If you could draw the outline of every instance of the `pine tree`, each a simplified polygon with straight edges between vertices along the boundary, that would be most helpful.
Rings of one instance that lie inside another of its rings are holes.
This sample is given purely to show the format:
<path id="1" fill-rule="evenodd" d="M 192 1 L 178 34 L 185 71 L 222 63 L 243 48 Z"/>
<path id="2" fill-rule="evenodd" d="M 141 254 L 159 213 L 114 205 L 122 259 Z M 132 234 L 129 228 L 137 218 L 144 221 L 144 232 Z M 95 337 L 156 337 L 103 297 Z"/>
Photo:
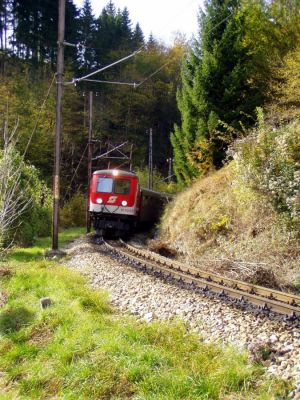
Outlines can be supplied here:
<path id="1" fill-rule="evenodd" d="M 137 23 L 132 34 L 132 48 L 135 49 L 139 47 L 144 44 L 144 35 L 142 30 L 139 24 L 140 23 Z"/>
<path id="2" fill-rule="evenodd" d="M 131 26 L 132 24 L 129 16 L 129 12 L 126 6 L 122 11 L 121 16 L 121 31 L 122 41 L 124 46 L 130 47 L 130 43 L 132 36 L 132 30 Z"/>
<path id="3" fill-rule="evenodd" d="M 247 126 L 254 122 L 251 116 L 255 116 L 255 108 L 263 104 L 268 92 L 270 70 L 269 63 L 270 57 L 276 55 L 276 45 L 273 40 L 276 35 L 276 25 L 269 17 L 266 5 L 259 0 L 247 3 L 240 0 L 208 0 L 205 11 L 201 13 L 199 18 L 201 37 L 194 45 L 188 58 L 183 66 L 182 75 L 182 87 L 178 94 L 178 105 L 182 118 L 181 127 L 176 126 L 172 138 L 175 157 L 175 169 L 178 179 L 182 183 L 189 183 L 194 177 L 205 173 L 213 167 L 222 167 L 225 158 L 227 145 L 233 139 L 222 126 L 221 121 L 238 129 L 240 125 Z"/>
<path id="4" fill-rule="evenodd" d="M 195 79 L 194 77 L 200 66 L 200 59 L 195 54 L 191 53 L 189 57 L 186 59 L 181 72 L 182 88 L 177 94 L 177 102 L 181 115 L 182 122 L 181 127 L 175 125 L 174 133 L 171 136 L 171 141 L 174 153 L 174 170 L 178 181 L 181 185 L 190 183 L 192 179 L 198 175 L 198 169 L 192 161 L 192 155 L 194 151 L 194 147 L 197 140 L 197 133 L 199 116 L 198 105 L 198 98 L 195 92 Z"/>
<path id="5" fill-rule="evenodd" d="M 9 29 L 10 9 L 10 4 L 9 0 L 0 0 L 0 49 L 3 50 L 7 50 L 8 46 L 8 33 Z"/>
<path id="6" fill-rule="evenodd" d="M 96 23 L 92 12 L 92 8 L 90 0 L 85 0 L 83 7 L 80 14 L 79 23 L 79 43 L 83 45 L 83 47 L 79 49 L 79 61 L 80 65 L 84 70 L 88 70 L 92 68 L 95 64 L 95 50 L 92 48 L 95 47 Z"/>
<path id="7" fill-rule="evenodd" d="M 151 50 L 155 49 L 156 45 L 157 47 L 157 42 L 154 37 L 152 33 L 153 32 L 151 32 L 148 39 L 147 44 L 147 49 Z"/>
<path id="8" fill-rule="evenodd" d="M 12 11 L 14 23 L 14 28 L 13 37 L 17 55 L 21 58 L 29 59 L 36 63 L 42 63 L 49 60 L 53 66 L 56 59 L 57 37 L 58 11 L 58 7 L 50 2 L 39 0 L 13 0 L 12 5 Z M 77 43 L 77 17 L 78 11 L 71 0 L 66 0 L 66 25 L 65 36 L 69 42 Z M 70 55 L 73 59 L 74 54 L 71 54 L 67 48 L 65 54 L 67 60 Z"/>

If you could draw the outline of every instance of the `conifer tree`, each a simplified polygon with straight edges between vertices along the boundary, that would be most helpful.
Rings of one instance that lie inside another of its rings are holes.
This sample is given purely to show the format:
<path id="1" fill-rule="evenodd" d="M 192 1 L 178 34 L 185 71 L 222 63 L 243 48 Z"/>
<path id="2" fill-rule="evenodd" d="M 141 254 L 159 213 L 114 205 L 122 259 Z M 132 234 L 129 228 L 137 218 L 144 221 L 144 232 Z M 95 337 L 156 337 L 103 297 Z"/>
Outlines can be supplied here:
<path id="1" fill-rule="evenodd" d="M 121 14 L 121 28 L 120 33 L 122 44 L 122 46 L 126 48 L 130 48 L 131 41 L 132 37 L 132 30 L 131 26 L 132 24 L 129 16 L 129 12 L 126 6 L 122 11 Z"/>
<path id="2" fill-rule="evenodd" d="M 153 32 L 151 32 L 148 39 L 147 44 L 147 48 L 150 50 L 152 50 L 156 48 L 157 44 L 157 42 L 154 37 L 152 33 Z"/>
<path id="3" fill-rule="evenodd" d="M 276 52 L 276 23 L 269 18 L 267 6 L 261 0 L 255 0 L 249 3 L 238 0 L 208 0 L 205 4 L 205 12 L 201 12 L 199 20 L 201 35 L 194 45 L 182 69 L 182 86 L 177 97 L 182 120 L 180 127 L 176 126 L 171 140 L 173 145 L 175 158 L 175 170 L 178 180 L 183 184 L 189 183 L 194 177 L 205 173 L 214 167 L 218 168 L 222 166 L 224 161 L 228 143 L 233 139 L 222 126 L 221 121 L 238 129 L 241 125 L 246 126 L 252 123 L 256 107 L 262 105 L 267 95 L 270 71 L 269 63 L 270 59 Z"/>
<path id="4" fill-rule="evenodd" d="M 10 4 L 9 0 L 0 0 L 0 49 L 3 50 L 7 50 L 8 44 L 8 33 L 9 29 L 10 9 Z"/>
<path id="5" fill-rule="evenodd" d="M 140 23 L 137 23 L 132 34 L 132 44 L 133 49 L 135 49 L 144 44 L 144 35 L 142 30 L 139 24 Z"/>
<path id="6" fill-rule="evenodd" d="M 13 35 L 15 43 L 14 44 L 18 57 L 32 60 L 35 63 L 50 61 L 53 65 L 56 59 L 57 37 L 58 11 L 58 7 L 51 2 L 46 1 L 20 0 L 13 0 L 12 5 L 12 15 L 14 22 L 14 30 Z M 69 42 L 77 43 L 77 10 L 72 0 L 66 0 L 66 25 L 65 36 Z M 66 58 L 71 55 L 67 48 L 65 54 Z"/>
<path id="7" fill-rule="evenodd" d="M 79 43 L 83 45 L 83 47 L 79 49 L 78 53 L 80 66 L 85 70 L 91 69 L 95 63 L 95 51 L 93 47 L 95 47 L 96 25 L 95 19 L 93 14 L 90 0 L 85 0 L 82 9 L 80 13 L 79 24 Z"/>

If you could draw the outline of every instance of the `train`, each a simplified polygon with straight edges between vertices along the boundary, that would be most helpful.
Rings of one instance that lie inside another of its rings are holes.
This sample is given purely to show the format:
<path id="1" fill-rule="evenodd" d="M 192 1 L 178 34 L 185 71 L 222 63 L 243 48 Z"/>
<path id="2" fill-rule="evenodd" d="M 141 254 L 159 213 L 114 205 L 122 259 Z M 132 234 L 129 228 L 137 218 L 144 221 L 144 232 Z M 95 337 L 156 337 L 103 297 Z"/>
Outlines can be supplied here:
<path id="1" fill-rule="evenodd" d="M 89 190 L 89 213 L 91 221 L 98 236 L 103 236 L 111 234 L 117 237 L 125 237 L 133 233 L 139 228 L 152 226 L 158 221 L 164 206 L 173 198 L 173 195 L 166 193 L 156 192 L 152 190 L 141 188 L 138 176 L 133 172 L 117 169 L 105 169 L 93 172 Z"/>

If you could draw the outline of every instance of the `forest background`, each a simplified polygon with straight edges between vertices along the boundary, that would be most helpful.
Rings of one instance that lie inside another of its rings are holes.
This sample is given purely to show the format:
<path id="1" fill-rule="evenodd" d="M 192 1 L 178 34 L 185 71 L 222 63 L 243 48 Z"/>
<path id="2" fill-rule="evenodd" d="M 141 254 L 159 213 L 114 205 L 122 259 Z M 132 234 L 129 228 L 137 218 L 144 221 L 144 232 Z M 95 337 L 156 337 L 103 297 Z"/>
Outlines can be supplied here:
<path id="1" fill-rule="evenodd" d="M 179 34 L 172 46 L 166 46 L 151 36 L 146 39 L 139 24 L 132 26 L 128 9 L 118 10 L 110 0 L 99 16 L 94 16 L 89 0 L 85 1 L 82 9 L 78 9 L 71 0 L 66 0 L 66 41 L 73 46 L 65 46 L 65 80 L 68 81 L 109 64 L 137 50 L 142 49 L 134 58 L 102 73 L 99 80 L 139 83 L 148 78 L 140 87 L 98 84 L 87 81 L 65 87 L 63 104 L 62 175 L 61 187 L 63 212 L 62 217 L 65 225 L 78 223 L 70 211 L 82 204 L 82 197 L 78 193 L 86 193 L 88 108 L 87 93 L 91 90 L 95 91 L 94 106 L 94 137 L 104 143 L 111 139 L 117 142 L 128 141 L 134 144 L 134 167 L 145 171 L 148 149 L 148 129 L 152 126 L 154 134 L 154 166 L 163 177 L 168 173 L 167 159 L 173 156 L 177 185 L 181 188 L 223 166 L 230 158 L 232 145 L 242 138 L 249 137 L 257 120 L 257 107 L 265 107 L 268 121 L 271 127 L 277 128 L 298 118 L 299 101 L 294 91 L 299 85 L 299 0 L 248 1 L 238 0 L 210 0 L 206 2 L 204 11 L 199 13 L 199 35 L 189 44 Z M 7 143 L 5 139 L 17 124 L 17 134 L 14 139 L 14 150 L 24 156 L 28 167 L 23 176 L 34 175 L 30 200 L 32 205 L 22 217 L 22 232 L 18 236 L 29 243 L 38 235 L 50 229 L 50 211 L 51 197 L 46 188 L 51 188 L 53 169 L 53 152 L 55 113 L 55 71 L 57 40 L 57 3 L 50 1 L 36 1 L 0 0 L 0 99 L 3 146 Z M 43 225 L 39 223 L 43 214 Z"/>

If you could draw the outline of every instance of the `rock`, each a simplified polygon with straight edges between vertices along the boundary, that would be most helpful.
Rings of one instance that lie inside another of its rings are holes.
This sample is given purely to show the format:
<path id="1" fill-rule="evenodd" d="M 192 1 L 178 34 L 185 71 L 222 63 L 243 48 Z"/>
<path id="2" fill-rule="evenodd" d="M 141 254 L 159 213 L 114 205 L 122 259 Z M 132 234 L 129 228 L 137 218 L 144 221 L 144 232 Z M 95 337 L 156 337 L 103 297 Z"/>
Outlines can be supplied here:
<path id="1" fill-rule="evenodd" d="M 277 336 L 273 334 L 274 335 L 271 335 L 269 339 L 272 344 L 278 341 L 278 337 Z"/>
<path id="2" fill-rule="evenodd" d="M 150 313 L 146 313 L 143 317 L 143 320 L 149 323 L 153 320 L 153 314 L 152 312 L 148 312 Z"/>
<path id="3" fill-rule="evenodd" d="M 109 291 L 111 302 L 122 314 L 134 314 L 140 319 L 149 323 L 157 318 L 161 320 L 179 318 L 183 319 L 186 326 L 192 331 L 199 334 L 199 339 L 208 342 L 214 341 L 222 344 L 231 344 L 239 348 L 248 348 L 252 359 L 264 362 L 267 372 L 283 378 L 292 378 L 296 383 L 294 389 L 295 394 L 300 392 L 300 332 L 298 326 L 278 320 L 271 320 L 267 317 L 243 310 L 238 310 L 215 298 L 204 297 L 200 294 L 186 289 L 182 286 L 171 285 L 148 274 L 145 274 L 134 267 L 126 265 L 126 260 L 112 258 L 103 246 L 96 247 L 81 238 L 75 241 L 68 250 L 69 258 L 67 262 L 70 268 L 76 269 L 83 274 L 92 282 L 95 289 L 100 288 Z"/>
<path id="4" fill-rule="evenodd" d="M 41 309 L 44 309 L 50 306 L 52 303 L 51 299 L 48 297 L 44 297 L 40 299 L 40 305 Z"/>

